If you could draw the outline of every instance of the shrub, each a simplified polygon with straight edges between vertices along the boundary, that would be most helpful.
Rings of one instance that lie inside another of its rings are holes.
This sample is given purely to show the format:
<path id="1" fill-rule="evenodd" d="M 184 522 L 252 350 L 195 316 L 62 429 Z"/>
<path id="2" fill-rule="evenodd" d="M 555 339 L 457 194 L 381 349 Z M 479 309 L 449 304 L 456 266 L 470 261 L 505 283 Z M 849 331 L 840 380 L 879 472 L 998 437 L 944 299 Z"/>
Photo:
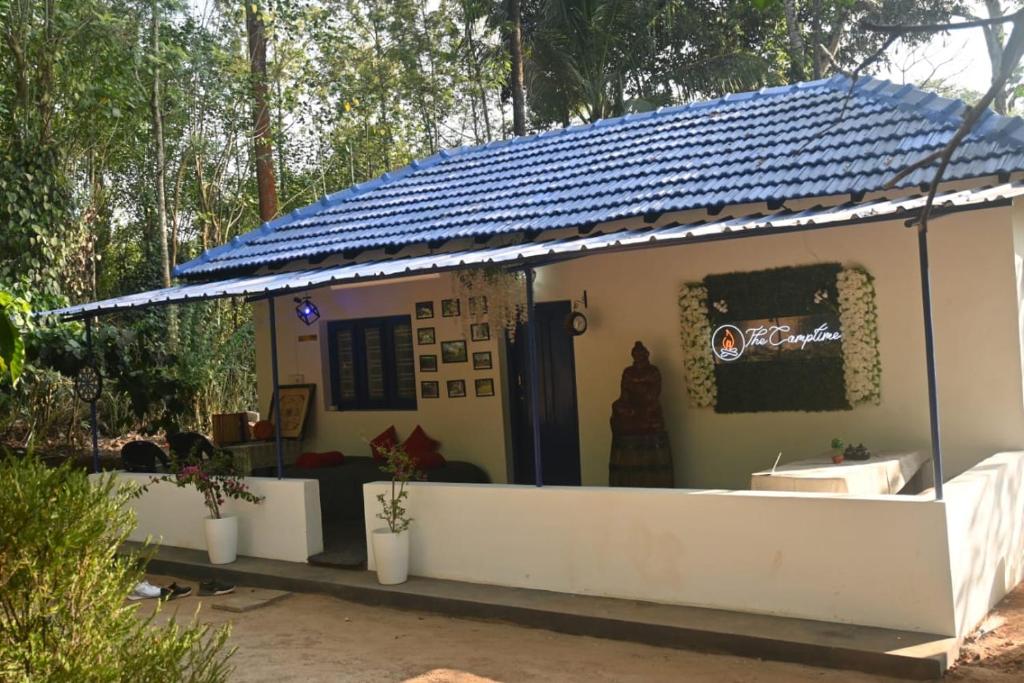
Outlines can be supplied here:
<path id="1" fill-rule="evenodd" d="M 0 454 L 0 591 L 0 680 L 41 681 L 224 681 L 228 675 L 227 627 L 211 632 L 202 624 L 179 625 L 172 619 L 162 626 L 136 616 L 137 606 L 124 600 L 143 575 L 145 562 L 140 555 L 117 553 L 134 524 L 134 513 L 125 504 L 136 492 L 108 477 L 91 482 L 85 474 L 66 465 L 51 470 L 33 455 L 22 458 Z"/>

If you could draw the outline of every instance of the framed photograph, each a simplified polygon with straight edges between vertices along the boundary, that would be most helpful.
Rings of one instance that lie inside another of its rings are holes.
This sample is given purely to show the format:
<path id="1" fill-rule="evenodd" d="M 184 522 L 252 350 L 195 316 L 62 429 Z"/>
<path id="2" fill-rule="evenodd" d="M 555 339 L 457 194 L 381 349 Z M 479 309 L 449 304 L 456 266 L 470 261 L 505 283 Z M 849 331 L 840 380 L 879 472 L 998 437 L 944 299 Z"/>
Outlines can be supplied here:
<path id="1" fill-rule="evenodd" d="M 482 378 L 475 380 L 475 393 L 477 397 L 492 397 L 495 395 L 495 391 L 493 378 Z"/>
<path id="2" fill-rule="evenodd" d="M 439 381 L 421 381 L 421 397 L 425 399 L 434 399 L 439 398 L 440 394 L 439 385 Z"/>
<path id="3" fill-rule="evenodd" d="M 418 345 L 431 345 L 436 343 L 435 328 L 431 327 L 417 328 L 417 341 Z"/>
<path id="4" fill-rule="evenodd" d="M 457 297 L 452 299 L 443 299 L 441 306 L 442 317 L 457 317 L 461 315 L 460 305 L 460 301 Z"/>
<path id="5" fill-rule="evenodd" d="M 310 407 L 316 384 L 280 385 L 281 427 L 281 437 L 291 439 L 299 439 L 303 438 Z M 270 421 L 274 423 L 274 403 L 272 399 L 268 412 Z"/>
<path id="6" fill-rule="evenodd" d="M 465 380 L 451 380 L 447 381 L 447 393 L 449 398 L 457 398 L 466 397 L 466 385 Z"/>
<path id="7" fill-rule="evenodd" d="M 492 357 L 490 351 L 484 351 L 482 352 L 473 352 L 472 356 L 473 368 L 475 370 L 488 370 L 492 369 Z"/>
<path id="8" fill-rule="evenodd" d="M 477 317 L 485 315 L 488 313 L 487 297 L 482 295 L 480 296 L 473 296 L 468 298 L 468 305 L 469 315 L 472 317 Z"/>
<path id="9" fill-rule="evenodd" d="M 468 361 L 467 344 L 466 340 L 453 340 L 451 341 L 445 341 L 441 342 L 441 354 L 443 363 L 463 363 Z"/>
<path id="10" fill-rule="evenodd" d="M 419 372 L 437 372 L 438 368 L 437 356 L 433 354 L 427 355 L 419 355 Z"/>
<path id="11" fill-rule="evenodd" d="M 424 302 L 417 302 L 415 305 L 415 317 L 419 320 L 430 319 L 434 318 L 434 305 L 433 301 L 426 301 Z"/>
<path id="12" fill-rule="evenodd" d="M 470 335 L 472 341 L 485 341 L 490 340 L 490 330 L 489 323 L 473 323 L 470 327 Z"/>

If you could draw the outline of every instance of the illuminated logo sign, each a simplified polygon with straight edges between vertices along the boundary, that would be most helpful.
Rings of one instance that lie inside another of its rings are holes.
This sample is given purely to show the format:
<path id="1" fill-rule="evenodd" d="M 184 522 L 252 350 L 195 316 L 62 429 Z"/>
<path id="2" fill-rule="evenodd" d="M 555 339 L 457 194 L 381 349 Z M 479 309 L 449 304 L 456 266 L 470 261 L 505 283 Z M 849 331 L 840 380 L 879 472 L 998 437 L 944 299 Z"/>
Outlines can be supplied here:
<path id="1" fill-rule="evenodd" d="M 785 354 L 800 352 L 815 357 L 835 356 L 841 354 L 841 336 L 836 315 L 805 315 L 746 321 L 720 325 L 713 331 L 710 340 L 716 363 L 728 363 L 740 360 L 749 361 L 760 361 L 777 360 Z"/>

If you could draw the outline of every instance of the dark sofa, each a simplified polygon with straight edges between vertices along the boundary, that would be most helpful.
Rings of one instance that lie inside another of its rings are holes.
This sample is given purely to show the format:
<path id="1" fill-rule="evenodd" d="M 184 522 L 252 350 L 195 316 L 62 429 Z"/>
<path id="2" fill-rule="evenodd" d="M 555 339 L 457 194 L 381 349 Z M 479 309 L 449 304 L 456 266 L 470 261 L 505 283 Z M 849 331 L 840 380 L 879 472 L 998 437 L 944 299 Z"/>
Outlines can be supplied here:
<path id="1" fill-rule="evenodd" d="M 380 470 L 380 462 L 366 456 L 346 456 L 343 463 L 337 466 L 309 469 L 287 466 L 284 471 L 284 478 L 315 479 L 319 481 L 321 514 L 324 527 L 340 522 L 363 522 L 363 483 L 389 480 L 389 475 Z M 487 473 L 476 465 L 462 461 L 447 461 L 445 465 L 424 472 L 427 481 L 462 483 L 491 483 Z M 266 468 L 258 475 L 265 476 L 276 476 L 276 468 Z"/>

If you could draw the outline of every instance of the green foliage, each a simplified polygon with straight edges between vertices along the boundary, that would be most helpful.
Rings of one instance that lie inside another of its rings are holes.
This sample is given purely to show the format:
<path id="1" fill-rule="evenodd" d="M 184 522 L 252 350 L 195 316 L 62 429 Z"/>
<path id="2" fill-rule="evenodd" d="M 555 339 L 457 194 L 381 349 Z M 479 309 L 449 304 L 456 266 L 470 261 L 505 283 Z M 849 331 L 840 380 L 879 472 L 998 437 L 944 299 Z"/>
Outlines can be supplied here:
<path id="1" fill-rule="evenodd" d="M 416 468 L 416 464 L 399 444 L 384 450 L 385 462 L 379 469 L 391 475 L 391 487 L 389 492 L 378 494 L 376 497 L 383 511 L 377 514 L 377 518 L 384 520 L 392 533 L 399 533 L 408 529 L 413 519 L 409 517 L 402 502 L 409 496 L 405 486 L 409 481 L 425 479 L 425 475 Z"/>
<path id="2" fill-rule="evenodd" d="M 818 355 L 808 352 L 780 356 L 770 362 L 752 361 L 714 364 L 717 393 L 716 412 L 725 413 L 742 412 L 847 410 L 851 408 L 847 397 L 842 356 Z M 836 313 L 835 303 L 838 299 L 836 277 L 841 269 L 840 263 L 820 263 L 811 265 L 768 269 L 757 271 L 710 275 L 704 278 L 708 294 L 708 316 L 712 328 L 737 321 L 770 319 L 779 317 Z M 815 295 L 819 292 L 827 293 L 823 300 Z M 725 306 L 715 307 L 717 302 L 724 302 Z"/>
<path id="3" fill-rule="evenodd" d="M 107 477 L 93 484 L 84 473 L 66 465 L 51 470 L 32 455 L 20 459 L 8 454 L 0 463 L 0 575 L 0 679 L 15 681 L 226 681 L 228 674 L 227 627 L 212 633 L 202 624 L 178 625 L 173 618 L 160 627 L 150 618 L 138 618 L 136 606 L 124 601 L 142 576 L 144 563 L 138 555 L 117 553 L 134 524 L 134 515 L 125 504 L 135 493 Z"/>
<path id="4" fill-rule="evenodd" d="M 256 504 L 263 501 L 264 497 L 253 494 L 245 483 L 235 472 L 230 452 L 221 452 L 208 459 L 196 457 L 183 462 L 173 461 L 172 466 L 173 473 L 154 478 L 153 483 L 169 482 L 180 488 L 193 488 L 203 495 L 205 505 L 210 513 L 211 518 L 218 519 L 222 518 L 222 507 L 228 499 L 240 500 Z"/>
<path id="5" fill-rule="evenodd" d="M 24 341 L 19 330 L 17 319 L 27 317 L 29 311 L 27 302 L 17 298 L 4 291 L 0 290 L 0 385 L 8 381 L 12 386 L 16 385 L 21 375 L 24 363 L 25 353 Z"/>

